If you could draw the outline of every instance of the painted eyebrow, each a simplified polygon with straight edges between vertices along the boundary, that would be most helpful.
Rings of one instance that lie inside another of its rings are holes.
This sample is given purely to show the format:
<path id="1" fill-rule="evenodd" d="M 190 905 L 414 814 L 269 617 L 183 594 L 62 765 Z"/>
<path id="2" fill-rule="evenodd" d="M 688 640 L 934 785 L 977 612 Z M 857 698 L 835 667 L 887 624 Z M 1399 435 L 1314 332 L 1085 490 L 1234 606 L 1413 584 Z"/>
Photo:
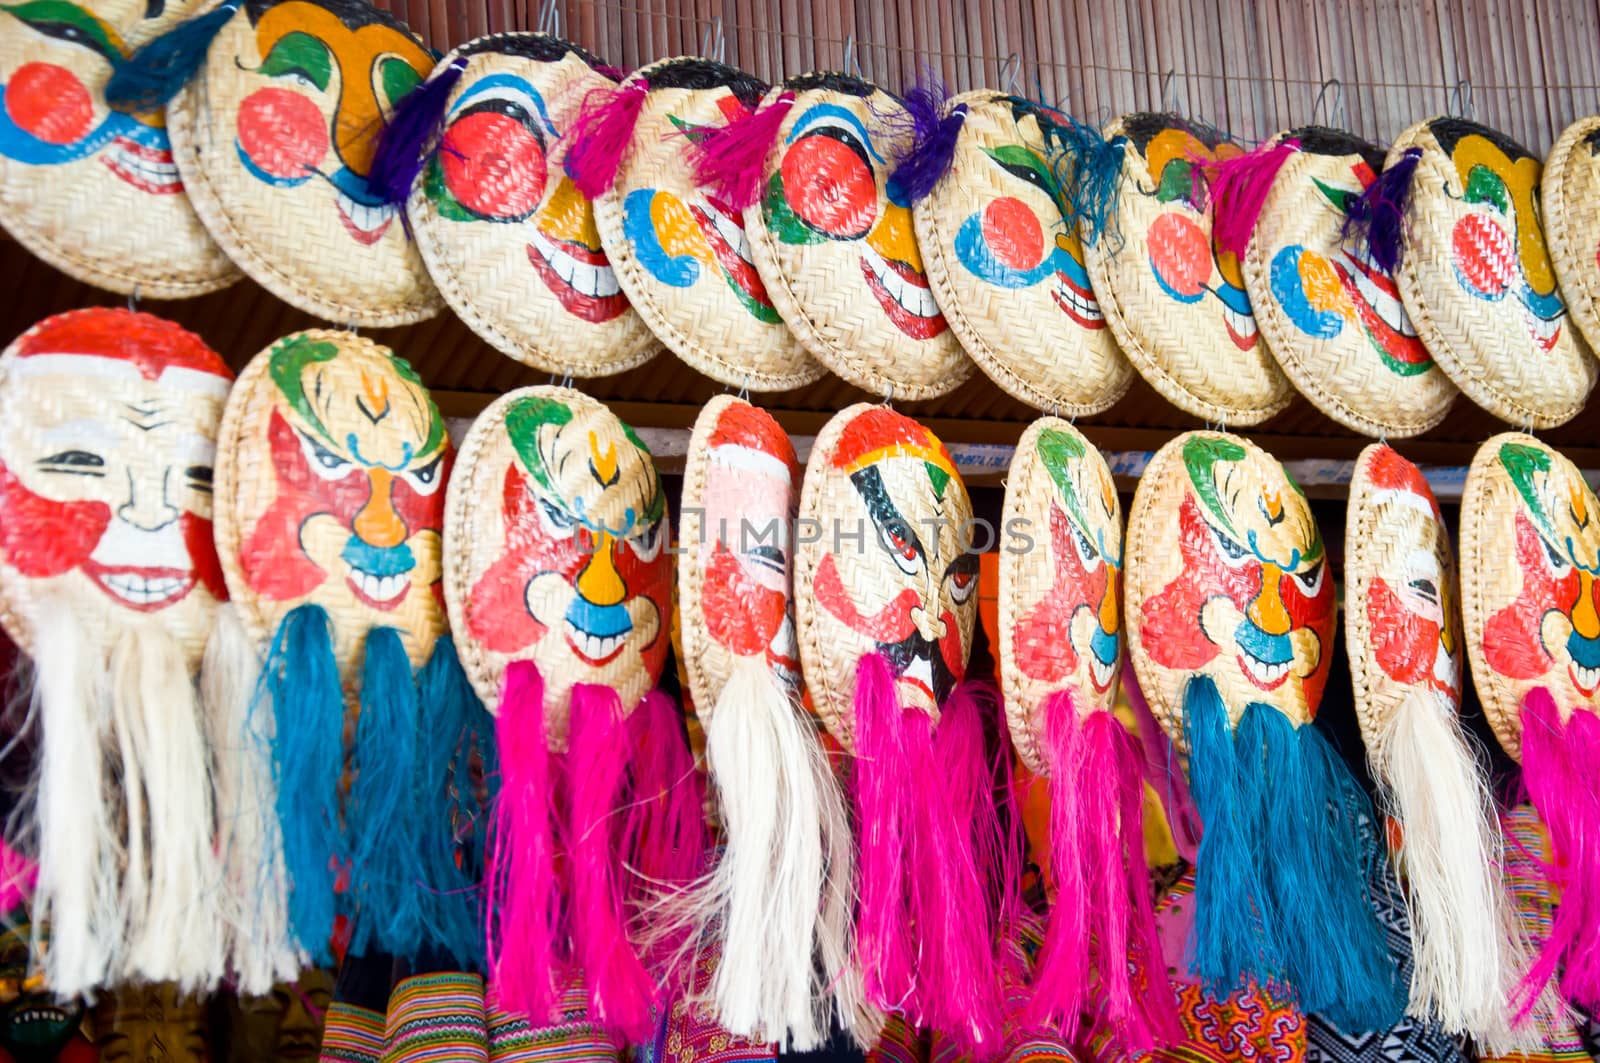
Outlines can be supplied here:
<path id="1" fill-rule="evenodd" d="M 487 76 L 474 83 L 460 96 L 452 107 L 450 113 L 454 114 L 477 98 L 495 89 L 510 90 L 527 97 L 537 111 L 542 122 L 547 129 L 554 130 L 544 100 L 538 91 L 526 80 L 513 74 L 498 73 Z"/>
<path id="2" fill-rule="evenodd" d="M 807 133 L 811 126 L 830 120 L 840 121 L 851 126 L 858 133 L 865 150 L 882 165 L 885 161 L 873 146 L 871 138 L 865 126 L 857 115 L 848 109 L 829 103 L 818 103 L 807 110 L 793 126 L 784 142 L 789 145 Z"/>

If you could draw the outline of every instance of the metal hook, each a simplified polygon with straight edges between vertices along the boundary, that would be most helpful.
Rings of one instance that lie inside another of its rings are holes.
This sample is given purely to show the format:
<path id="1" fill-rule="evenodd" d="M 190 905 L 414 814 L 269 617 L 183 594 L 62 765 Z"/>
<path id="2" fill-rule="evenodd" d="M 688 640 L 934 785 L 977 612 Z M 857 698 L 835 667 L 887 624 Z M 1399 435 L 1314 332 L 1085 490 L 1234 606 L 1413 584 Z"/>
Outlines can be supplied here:
<path id="1" fill-rule="evenodd" d="M 1170 67 L 1162 76 L 1160 91 L 1161 111 L 1171 113 L 1176 111 L 1176 95 L 1173 88 L 1175 69 Z"/>
<path id="2" fill-rule="evenodd" d="M 715 16 L 711 24 L 707 26 L 702 35 L 700 51 L 701 56 L 719 63 L 725 63 L 726 55 L 726 41 L 722 15 Z"/>
<path id="3" fill-rule="evenodd" d="M 1451 91 L 1449 103 L 1447 108 L 1449 115 L 1469 119 L 1475 118 L 1475 106 L 1473 98 L 1473 87 L 1470 79 L 1464 78 L 1458 81 Z"/>
<path id="4" fill-rule="evenodd" d="M 843 61 L 841 67 L 843 73 L 866 81 L 864 70 L 858 53 L 856 36 L 853 31 L 847 35 L 844 46 Z"/>
<path id="5" fill-rule="evenodd" d="M 137 311 L 139 300 L 139 284 L 137 281 L 133 287 L 127 298 L 127 308 L 130 313 Z"/>
<path id="6" fill-rule="evenodd" d="M 1002 92 L 1014 96 L 1019 94 L 1021 85 L 1022 58 L 1019 52 L 1012 51 L 1006 58 L 999 70 L 999 78 Z"/>
<path id="7" fill-rule="evenodd" d="M 1337 78 L 1329 78 L 1322 83 L 1313 105 L 1311 116 L 1313 124 L 1317 123 L 1318 112 L 1322 109 L 1330 86 L 1336 90 L 1333 102 L 1324 113 L 1327 126 L 1334 128 L 1343 128 L 1345 116 L 1345 95 L 1342 81 Z"/>
<path id="8" fill-rule="evenodd" d="M 542 0 L 537 28 L 539 33 L 551 36 L 560 37 L 562 32 L 562 14 L 558 0 Z"/>
<path id="9" fill-rule="evenodd" d="M 895 384 L 891 381 L 887 383 L 884 401 L 884 406 L 892 406 Z"/>
<path id="10" fill-rule="evenodd" d="M 750 397 L 749 384 L 750 375 L 747 371 L 743 376 L 737 397 L 741 401 L 748 402 Z"/>
<path id="11" fill-rule="evenodd" d="M 574 379 L 570 371 L 563 374 L 559 387 L 570 390 L 573 386 Z"/>

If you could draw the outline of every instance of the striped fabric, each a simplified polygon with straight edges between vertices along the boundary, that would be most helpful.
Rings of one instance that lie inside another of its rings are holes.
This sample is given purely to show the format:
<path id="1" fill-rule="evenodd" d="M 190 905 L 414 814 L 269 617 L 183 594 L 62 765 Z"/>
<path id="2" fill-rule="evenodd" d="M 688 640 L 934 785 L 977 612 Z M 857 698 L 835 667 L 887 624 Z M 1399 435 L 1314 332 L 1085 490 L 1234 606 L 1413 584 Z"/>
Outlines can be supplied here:
<path id="1" fill-rule="evenodd" d="M 866 1055 L 866 1063 L 929 1063 L 930 1049 L 929 1039 L 910 1027 L 900 1015 L 892 1014 L 887 1017 L 884 1029 L 877 1043 Z"/>
<path id="2" fill-rule="evenodd" d="M 384 1016 L 377 1012 L 336 1000 L 328 1006 L 325 1016 L 322 1045 L 319 1057 L 321 1063 L 380 1063 L 384 1044 Z"/>
<path id="3" fill-rule="evenodd" d="M 622 1063 L 623 1046 L 587 1019 L 586 994 L 581 979 L 574 979 L 565 988 L 559 1006 L 561 1021 L 551 1025 L 535 1026 L 526 1015 L 512 1013 L 502 1008 L 492 985 L 487 995 L 488 1060 L 492 1063 Z"/>
<path id="4" fill-rule="evenodd" d="M 382 1063 L 487 1063 L 488 1051 L 483 979 L 478 975 L 462 972 L 442 972 L 410 976 L 396 985 L 389 999 Z"/>
<path id="5" fill-rule="evenodd" d="M 1043 942 L 1044 926 L 1042 920 L 1029 911 L 1019 915 L 1019 923 L 1008 940 L 1002 961 L 1005 965 L 1001 977 L 1005 985 L 1006 999 L 1012 1013 L 1007 1022 L 996 1059 L 1001 1063 L 1076 1063 L 1079 1058 L 1063 1039 L 1040 1030 L 1024 1030 L 1015 1018 L 1030 1001 L 1026 980 Z M 959 1051 L 950 1039 L 935 1031 L 932 1037 L 931 1063 L 974 1063 L 973 1056 Z"/>

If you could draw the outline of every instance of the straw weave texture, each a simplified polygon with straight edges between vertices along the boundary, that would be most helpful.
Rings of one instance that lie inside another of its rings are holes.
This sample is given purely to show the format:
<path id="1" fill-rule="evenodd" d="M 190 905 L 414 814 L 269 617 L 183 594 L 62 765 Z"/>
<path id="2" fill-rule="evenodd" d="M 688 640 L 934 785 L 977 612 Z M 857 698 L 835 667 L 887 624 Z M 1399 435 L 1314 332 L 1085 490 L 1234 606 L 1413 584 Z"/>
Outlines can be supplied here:
<path id="1" fill-rule="evenodd" d="M 1570 315 L 1593 352 L 1600 341 L 1600 213 L 1600 158 L 1595 154 L 1600 141 L 1600 117 L 1585 117 L 1565 129 L 1550 151 L 1541 182 L 1544 229 L 1551 258 Z"/>

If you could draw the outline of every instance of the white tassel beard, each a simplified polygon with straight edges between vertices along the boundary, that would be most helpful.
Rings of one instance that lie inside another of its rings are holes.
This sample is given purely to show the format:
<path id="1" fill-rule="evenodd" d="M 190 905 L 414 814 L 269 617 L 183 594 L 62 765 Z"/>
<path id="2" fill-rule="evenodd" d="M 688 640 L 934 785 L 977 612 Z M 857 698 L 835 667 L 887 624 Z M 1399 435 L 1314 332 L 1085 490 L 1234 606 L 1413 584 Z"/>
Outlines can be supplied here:
<path id="1" fill-rule="evenodd" d="M 292 941 L 287 910 L 287 879 L 276 812 L 270 746 L 275 733 L 273 706 L 265 690 L 255 699 L 261 661 L 232 604 L 223 603 L 205 652 L 201 673 L 201 699 L 215 757 L 216 819 L 224 889 L 221 905 L 228 965 L 241 995 L 266 995 L 275 982 L 295 979 L 305 960 Z"/>
<path id="2" fill-rule="evenodd" d="M 1379 781 L 1385 812 L 1399 822 L 1402 841 L 1398 860 L 1404 871 L 1414 965 L 1408 1014 L 1437 1022 L 1448 1034 L 1467 1034 L 1495 1054 L 1540 1048 L 1541 1040 L 1534 1022 L 1512 1030 L 1509 996 L 1533 958 L 1507 892 L 1500 863 L 1501 834 L 1474 750 L 1450 707 L 1432 695 L 1410 694 L 1384 724 L 1371 765 Z"/>

